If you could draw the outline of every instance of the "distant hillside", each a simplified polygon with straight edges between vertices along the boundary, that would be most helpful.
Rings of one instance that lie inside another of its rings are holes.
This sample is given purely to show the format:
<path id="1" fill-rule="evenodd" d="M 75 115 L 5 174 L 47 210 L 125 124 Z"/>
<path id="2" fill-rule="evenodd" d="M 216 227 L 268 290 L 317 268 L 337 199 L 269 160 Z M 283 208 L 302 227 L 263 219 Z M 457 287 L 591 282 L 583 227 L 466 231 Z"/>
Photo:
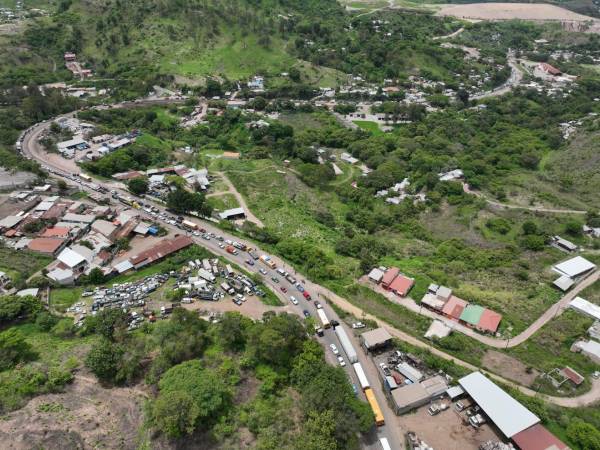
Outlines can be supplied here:
<path id="1" fill-rule="evenodd" d="M 96 76 L 113 85 L 124 81 L 146 87 L 164 78 L 175 77 L 178 82 L 192 84 L 205 75 L 221 76 L 233 80 L 244 79 L 257 73 L 278 74 L 294 66 L 302 68 L 306 60 L 315 67 L 329 67 L 345 73 L 360 74 L 373 80 L 421 73 L 451 81 L 457 72 L 466 72 L 461 58 L 443 49 L 430 37 L 448 33 L 458 26 L 453 19 L 397 12 L 361 17 L 348 13 L 336 0 L 110 0 L 106 2 L 91 0 L 61 0 L 51 16 L 36 19 L 27 25 L 23 33 L 0 39 L 0 86 L 6 87 L 33 82 L 42 83 L 67 79 L 71 75 L 64 69 L 63 52 L 76 52 L 79 60 L 94 71 Z M 385 19 L 385 25 L 377 31 L 371 21 Z"/>

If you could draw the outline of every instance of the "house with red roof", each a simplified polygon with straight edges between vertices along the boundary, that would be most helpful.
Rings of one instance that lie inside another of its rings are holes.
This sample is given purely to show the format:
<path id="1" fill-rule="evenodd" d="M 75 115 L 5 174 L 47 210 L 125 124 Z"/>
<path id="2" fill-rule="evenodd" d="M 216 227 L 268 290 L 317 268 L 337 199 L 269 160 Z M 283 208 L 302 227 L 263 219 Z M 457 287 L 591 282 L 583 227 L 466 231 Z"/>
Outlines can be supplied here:
<path id="1" fill-rule="evenodd" d="M 414 280 L 403 275 L 399 274 L 394 279 L 389 285 L 388 289 L 401 297 L 405 297 L 413 286 L 414 284 Z"/>
<path id="2" fill-rule="evenodd" d="M 491 333 L 495 333 L 497 330 L 499 325 L 502 318 L 502 315 L 494 311 L 490 310 L 486 308 L 480 317 L 479 321 L 475 327 L 479 330 L 484 332 Z"/>
<path id="3" fill-rule="evenodd" d="M 458 321 L 462 314 L 468 303 L 466 301 L 459 298 L 453 295 L 452 294 L 442 309 L 442 314 L 448 317 Z"/>
<path id="4" fill-rule="evenodd" d="M 381 282 L 382 286 L 386 289 L 389 289 L 390 286 L 393 281 L 399 273 L 400 272 L 398 268 L 392 267 L 387 270 L 384 275 Z"/>

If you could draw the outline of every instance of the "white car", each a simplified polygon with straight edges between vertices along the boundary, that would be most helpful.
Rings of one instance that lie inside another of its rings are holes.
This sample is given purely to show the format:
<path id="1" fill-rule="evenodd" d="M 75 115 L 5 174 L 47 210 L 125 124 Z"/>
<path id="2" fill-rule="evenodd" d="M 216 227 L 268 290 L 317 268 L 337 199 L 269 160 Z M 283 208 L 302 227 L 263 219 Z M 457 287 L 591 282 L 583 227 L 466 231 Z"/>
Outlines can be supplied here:
<path id="1" fill-rule="evenodd" d="M 330 347 L 332 351 L 334 354 L 334 355 L 338 356 L 339 355 L 339 351 L 336 346 L 336 345 L 332 343 L 331 345 L 330 343 Z"/>
<path id="2" fill-rule="evenodd" d="M 346 364 L 344 358 L 342 356 L 338 356 L 337 358 L 340 365 L 340 366 L 345 367 Z"/>
<path id="3" fill-rule="evenodd" d="M 291 295 L 290 300 L 294 305 L 298 305 L 298 301 L 293 295 L 292 297 Z"/>
<path id="4" fill-rule="evenodd" d="M 365 328 L 366 325 L 364 323 L 360 322 L 356 322 L 352 324 L 352 328 L 354 329 L 358 329 Z"/>
<path id="5" fill-rule="evenodd" d="M 261 268 L 260 267 L 259 271 L 261 274 L 266 276 L 268 273 L 265 269 Z"/>

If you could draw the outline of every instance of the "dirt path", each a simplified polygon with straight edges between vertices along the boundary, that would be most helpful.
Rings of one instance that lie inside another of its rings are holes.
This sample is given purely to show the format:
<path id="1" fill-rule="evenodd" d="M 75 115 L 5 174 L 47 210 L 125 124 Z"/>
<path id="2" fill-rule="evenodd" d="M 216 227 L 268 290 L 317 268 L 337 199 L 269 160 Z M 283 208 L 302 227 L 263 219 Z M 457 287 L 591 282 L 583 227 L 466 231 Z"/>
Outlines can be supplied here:
<path id="1" fill-rule="evenodd" d="M 526 329 L 518 335 L 509 339 L 500 339 L 490 336 L 481 334 L 471 328 L 461 324 L 451 319 L 438 314 L 426 308 L 422 308 L 415 300 L 409 297 L 401 298 L 390 292 L 385 290 L 380 286 L 369 282 L 366 277 L 362 277 L 359 282 L 387 298 L 394 303 L 399 304 L 416 313 L 429 318 L 440 320 L 454 330 L 462 333 L 490 347 L 503 349 L 515 347 L 521 344 L 527 340 L 551 320 L 564 312 L 570 302 L 582 291 L 597 281 L 600 276 L 600 271 L 596 271 L 589 276 L 575 287 L 549 308 L 534 322 Z"/>
<path id="2" fill-rule="evenodd" d="M 226 175 L 222 172 L 217 172 L 218 175 L 222 177 L 223 180 L 228 187 L 228 191 L 221 192 L 221 194 L 227 193 L 231 193 L 236 199 L 239 205 L 244 209 L 246 216 L 246 220 L 255 223 L 259 227 L 263 228 L 264 226 L 263 222 L 255 216 L 247 205 L 243 197 L 237 190 Z"/>
<path id="3" fill-rule="evenodd" d="M 471 190 L 468 184 L 463 182 L 463 191 L 469 194 L 474 195 L 485 200 L 489 204 L 496 207 L 503 209 L 519 209 L 526 210 L 534 212 L 549 213 L 562 214 L 587 214 L 587 211 L 577 210 L 560 209 L 556 209 L 541 207 L 515 205 L 502 203 L 492 200 L 488 199 L 485 194 L 479 191 Z"/>
<path id="4" fill-rule="evenodd" d="M 460 34 L 465 30 L 464 27 L 461 27 L 461 28 L 452 33 L 449 34 L 444 36 L 438 36 L 431 38 L 434 40 L 441 40 L 450 39 L 455 37 Z"/>

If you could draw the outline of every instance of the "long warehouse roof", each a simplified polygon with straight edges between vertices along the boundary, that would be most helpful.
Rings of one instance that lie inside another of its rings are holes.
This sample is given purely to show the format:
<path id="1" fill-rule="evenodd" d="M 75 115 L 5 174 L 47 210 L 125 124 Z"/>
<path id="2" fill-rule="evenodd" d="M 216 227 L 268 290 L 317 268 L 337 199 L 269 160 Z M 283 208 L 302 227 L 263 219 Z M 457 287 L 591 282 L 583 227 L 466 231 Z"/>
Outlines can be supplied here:
<path id="1" fill-rule="evenodd" d="M 490 380 L 479 372 L 474 372 L 458 380 L 462 387 L 473 399 L 506 437 L 510 438 L 514 435 L 540 422 L 540 419 L 519 402 Z"/>

